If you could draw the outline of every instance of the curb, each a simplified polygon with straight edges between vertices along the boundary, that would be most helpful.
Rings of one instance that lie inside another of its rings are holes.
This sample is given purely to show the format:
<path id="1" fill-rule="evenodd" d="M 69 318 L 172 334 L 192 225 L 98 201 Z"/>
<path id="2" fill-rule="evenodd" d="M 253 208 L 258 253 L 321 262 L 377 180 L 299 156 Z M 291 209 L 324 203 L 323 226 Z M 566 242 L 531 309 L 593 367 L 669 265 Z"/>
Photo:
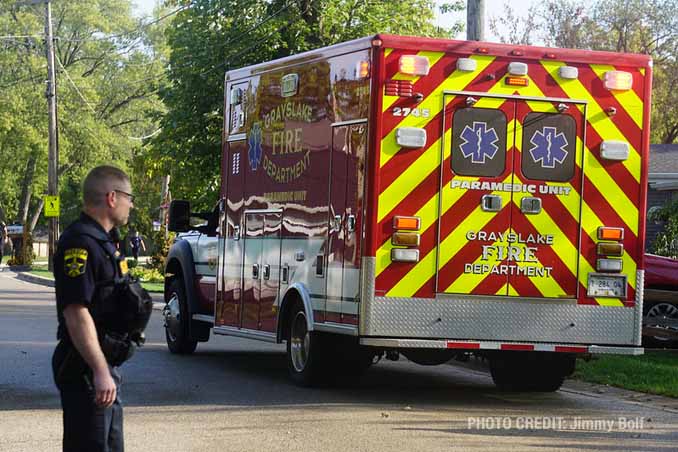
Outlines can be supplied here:
<path id="1" fill-rule="evenodd" d="M 16 275 L 17 279 L 41 285 L 50 287 L 54 287 L 54 280 L 24 272 L 17 272 Z"/>
<path id="2" fill-rule="evenodd" d="M 35 275 L 25 272 L 16 272 L 16 278 L 20 280 L 49 287 L 54 287 L 54 280 L 47 278 Z M 157 293 L 152 293 L 150 294 L 153 301 L 153 310 L 162 310 L 165 305 L 163 294 Z"/>

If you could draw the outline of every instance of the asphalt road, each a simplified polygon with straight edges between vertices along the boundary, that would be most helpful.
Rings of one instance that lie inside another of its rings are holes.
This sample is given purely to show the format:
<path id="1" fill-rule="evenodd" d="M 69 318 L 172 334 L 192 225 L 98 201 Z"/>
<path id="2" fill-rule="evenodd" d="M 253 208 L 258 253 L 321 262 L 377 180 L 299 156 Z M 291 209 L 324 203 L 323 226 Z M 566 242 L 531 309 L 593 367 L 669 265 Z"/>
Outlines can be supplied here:
<path id="1" fill-rule="evenodd" d="M 189 357 L 172 356 L 166 349 L 160 314 L 156 311 L 148 335 L 149 343 L 123 368 L 124 378 L 122 396 L 125 407 L 126 451 L 306 451 L 405 451 L 498 450 L 504 451 L 575 450 L 677 451 L 678 447 L 678 405 L 667 399 L 574 383 L 553 394 L 507 394 L 497 391 L 485 372 L 451 365 L 424 368 L 407 362 L 380 362 L 362 380 L 349 382 L 338 388 L 304 389 L 293 386 L 287 378 L 283 346 L 216 336 Z M 55 342 L 56 325 L 53 289 L 16 280 L 13 273 L 0 272 L 0 452 L 47 452 L 60 450 L 61 420 L 58 394 L 52 383 L 49 362 Z"/>

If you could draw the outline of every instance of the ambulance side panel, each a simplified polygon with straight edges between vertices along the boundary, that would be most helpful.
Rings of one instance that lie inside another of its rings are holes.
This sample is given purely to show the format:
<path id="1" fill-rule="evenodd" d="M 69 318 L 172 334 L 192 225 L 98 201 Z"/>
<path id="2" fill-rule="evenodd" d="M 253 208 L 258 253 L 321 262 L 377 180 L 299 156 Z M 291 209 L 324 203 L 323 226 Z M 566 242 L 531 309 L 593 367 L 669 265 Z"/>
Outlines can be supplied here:
<path id="1" fill-rule="evenodd" d="M 222 194 L 224 200 L 222 252 L 219 267 L 221 286 L 216 305 L 215 332 L 249 332 L 263 338 L 275 339 L 282 304 L 299 289 L 310 298 L 314 323 L 345 325 L 357 332 L 362 240 L 366 145 L 369 99 L 369 72 L 361 72 L 361 63 L 370 63 L 369 39 L 288 58 L 274 64 L 264 64 L 227 74 L 226 87 L 224 170 Z"/>

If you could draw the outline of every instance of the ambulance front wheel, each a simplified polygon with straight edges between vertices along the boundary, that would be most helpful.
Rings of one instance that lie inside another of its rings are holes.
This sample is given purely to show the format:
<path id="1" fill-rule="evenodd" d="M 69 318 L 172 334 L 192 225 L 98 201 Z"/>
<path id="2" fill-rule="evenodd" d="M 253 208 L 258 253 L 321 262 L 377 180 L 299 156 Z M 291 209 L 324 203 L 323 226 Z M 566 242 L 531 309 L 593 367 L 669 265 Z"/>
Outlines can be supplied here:
<path id="1" fill-rule="evenodd" d="M 194 352 L 197 346 L 197 341 L 191 339 L 189 332 L 189 326 L 188 321 L 189 317 L 186 293 L 183 282 L 180 278 L 175 278 L 171 283 L 169 287 L 169 298 L 163 312 L 165 326 L 166 340 L 170 352 L 176 354 L 190 354 Z"/>
<path id="2" fill-rule="evenodd" d="M 308 326 L 307 317 L 302 303 L 296 302 L 290 313 L 287 323 L 287 362 L 290 375 L 293 381 L 300 386 L 312 386 L 320 382 L 323 369 L 324 349 L 322 336 L 315 332 L 308 330 Z"/>
<path id="3" fill-rule="evenodd" d="M 569 354 L 559 353 L 503 352 L 490 356 L 490 369 L 493 381 L 499 389 L 507 391 L 546 392 L 553 392 L 558 390 L 562 385 L 566 377 L 573 373 L 575 365 L 575 357 Z"/>

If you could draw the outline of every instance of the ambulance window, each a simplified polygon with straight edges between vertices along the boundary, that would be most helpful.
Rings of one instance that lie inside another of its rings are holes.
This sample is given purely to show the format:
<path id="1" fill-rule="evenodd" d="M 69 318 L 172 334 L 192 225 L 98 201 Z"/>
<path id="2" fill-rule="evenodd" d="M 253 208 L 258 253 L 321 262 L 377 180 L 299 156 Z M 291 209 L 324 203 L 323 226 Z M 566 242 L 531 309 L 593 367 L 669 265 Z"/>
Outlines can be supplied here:
<path id="1" fill-rule="evenodd" d="M 454 114 L 452 123 L 451 166 L 452 170 L 455 174 L 471 176 L 494 177 L 501 175 L 505 171 L 506 157 L 506 144 L 507 122 L 506 116 L 502 111 L 494 109 L 472 108 L 458 109 Z"/>
<path id="2" fill-rule="evenodd" d="M 563 114 L 533 112 L 526 115 L 523 124 L 522 154 L 521 161 L 522 174 L 529 179 L 548 181 L 568 181 L 574 176 L 577 132 L 575 119 L 570 116 Z"/>

